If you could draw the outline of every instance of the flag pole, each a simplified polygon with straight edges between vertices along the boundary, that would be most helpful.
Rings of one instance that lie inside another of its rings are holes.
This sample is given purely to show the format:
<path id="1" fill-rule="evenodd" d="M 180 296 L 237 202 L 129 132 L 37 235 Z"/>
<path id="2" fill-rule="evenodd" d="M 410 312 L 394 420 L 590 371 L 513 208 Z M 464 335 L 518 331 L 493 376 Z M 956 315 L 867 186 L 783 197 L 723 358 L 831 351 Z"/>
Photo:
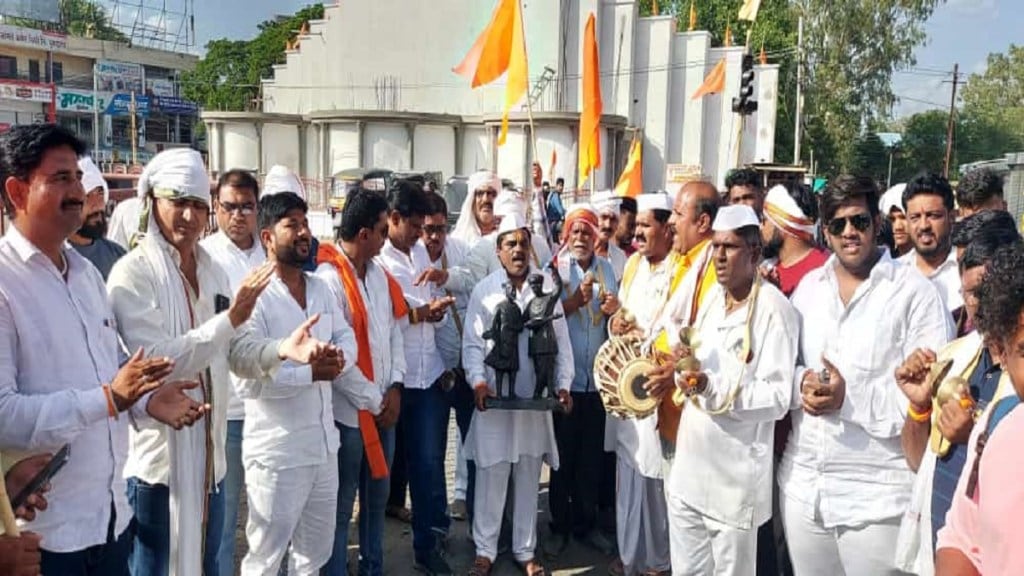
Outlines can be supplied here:
<path id="1" fill-rule="evenodd" d="M 527 101 L 527 110 L 530 133 L 530 143 L 532 148 L 528 164 L 531 168 L 531 174 L 533 162 L 539 162 L 537 142 L 532 106 L 529 88 L 526 95 Z M 525 32 L 525 18 L 523 12 L 522 0 L 517 0 L 520 18 L 520 24 L 523 34 L 523 46 L 524 52 L 527 56 L 526 60 L 527 64 L 527 79 L 529 79 L 528 53 Z M 532 210 L 535 199 L 535 193 L 531 177 L 527 179 L 528 183 L 527 189 L 529 194 L 528 205 Z M 528 211 L 527 218 L 528 222 L 532 220 L 531 215 Z"/>

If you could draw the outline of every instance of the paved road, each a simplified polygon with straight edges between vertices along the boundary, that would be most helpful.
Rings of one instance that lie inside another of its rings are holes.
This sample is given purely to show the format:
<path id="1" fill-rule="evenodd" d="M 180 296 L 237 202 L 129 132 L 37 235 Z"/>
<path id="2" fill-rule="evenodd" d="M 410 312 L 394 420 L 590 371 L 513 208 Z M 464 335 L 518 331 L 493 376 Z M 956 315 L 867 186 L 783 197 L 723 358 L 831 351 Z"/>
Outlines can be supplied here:
<path id="1" fill-rule="evenodd" d="M 577 575 L 602 576 L 607 574 L 607 567 L 611 559 L 573 540 L 565 552 L 556 558 L 545 558 L 538 548 L 538 554 L 551 574 L 555 576 L 573 576 Z M 412 537 L 410 525 L 389 518 L 386 523 L 384 548 L 385 554 L 385 576 L 410 576 L 418 574 L 413 567 Z M 453 522 L 448 561 L 456 575 L 465 575 L 472 563 L 475 553 L 472 543 L 467 537 L 467 522 Z M 449 433 L 448 453 L 446 459 L 446 474 L 450 502 L 453 494 L 455 466 L 455 440 L 457 432 L 452 418 Z M 547 532 L 547 481 L 548 471 L 546 466 L 543 472 L 538 520 L 539 538 L 543 539 Z M 510 576 L 523 574 L 509 553 L 499 557 L 492 571 L 493 576 Z M 245 514 L 243 505 L 237 537 L 236 574 L 238 573 L 238 565 L 247 548 L 244 531 Z M 354 559 L 357 552 L 357 534 L 353 523 L 350 527 L 350 556 L 354 567 Z"/>

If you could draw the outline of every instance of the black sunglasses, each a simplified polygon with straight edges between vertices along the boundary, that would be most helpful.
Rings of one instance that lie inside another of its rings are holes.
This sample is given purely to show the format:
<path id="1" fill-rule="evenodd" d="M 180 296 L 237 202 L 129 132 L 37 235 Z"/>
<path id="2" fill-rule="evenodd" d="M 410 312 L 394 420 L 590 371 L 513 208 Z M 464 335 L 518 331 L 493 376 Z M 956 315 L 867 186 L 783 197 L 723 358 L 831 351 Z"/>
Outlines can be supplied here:
<path id="1" fill-rule="evenodd" d="M 859 232 L 864 232 L 871 226 L 872 220 L 871 216 L 865 213 L 861 213 L 846 217 L 837 217 L 830 220 L 827 226 L 828 233 L 833 236 L 840 236 L 846 228 L 848 222 L 853 228 Z"/>

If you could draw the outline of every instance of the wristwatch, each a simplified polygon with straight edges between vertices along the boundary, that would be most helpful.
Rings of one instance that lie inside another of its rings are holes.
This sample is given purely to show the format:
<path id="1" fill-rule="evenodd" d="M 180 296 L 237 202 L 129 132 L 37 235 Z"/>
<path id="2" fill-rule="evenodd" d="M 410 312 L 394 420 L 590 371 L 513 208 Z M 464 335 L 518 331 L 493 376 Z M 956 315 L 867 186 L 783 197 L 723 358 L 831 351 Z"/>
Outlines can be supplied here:
<path id="1" fill-rule="evenodd" d="M 400 392 L 404 391 L 405 386 L 403 382 L 394 382 L 389 386 L 388 390 L 396 389 Z"/>

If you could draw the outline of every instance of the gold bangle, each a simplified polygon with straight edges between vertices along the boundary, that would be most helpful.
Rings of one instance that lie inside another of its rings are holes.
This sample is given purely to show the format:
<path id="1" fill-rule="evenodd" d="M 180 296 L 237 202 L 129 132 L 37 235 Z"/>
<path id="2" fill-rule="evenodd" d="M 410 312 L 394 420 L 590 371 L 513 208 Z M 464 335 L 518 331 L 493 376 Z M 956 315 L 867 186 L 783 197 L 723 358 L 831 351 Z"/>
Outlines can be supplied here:
<path id="1" fill-rule="evenodd" d="M 920 423 L 924 423 L 929 422 L 932 412 L 932 408 L 929 407 L 926 411 L 922 412 L 917 412 L 911 404 L 908 408 L 908 416 L 915 422 Z"/>

